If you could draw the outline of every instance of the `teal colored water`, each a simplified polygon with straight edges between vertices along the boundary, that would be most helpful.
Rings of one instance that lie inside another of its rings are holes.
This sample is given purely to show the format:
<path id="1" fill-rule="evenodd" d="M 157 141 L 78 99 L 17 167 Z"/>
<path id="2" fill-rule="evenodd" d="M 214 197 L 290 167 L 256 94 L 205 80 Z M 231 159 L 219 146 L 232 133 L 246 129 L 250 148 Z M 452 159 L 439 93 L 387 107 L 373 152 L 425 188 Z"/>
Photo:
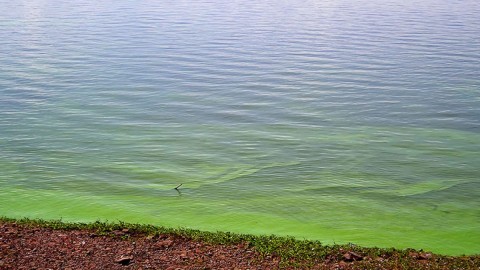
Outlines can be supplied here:
<path id="1" fill-rule="evenodd" d="M 0 215 L 76 221 L 115 220 L 208 230 L 224 230 L 245 233 L 290 235 L 329 243 L 352 243 L 369 246 L 424 249 L 445 254 L 480 254 L 480 16 L 480 1 L 414 0 L 238 1 L 205 0 L 193 1 L 68 1 L 62 0 L 0 1 Z"/>

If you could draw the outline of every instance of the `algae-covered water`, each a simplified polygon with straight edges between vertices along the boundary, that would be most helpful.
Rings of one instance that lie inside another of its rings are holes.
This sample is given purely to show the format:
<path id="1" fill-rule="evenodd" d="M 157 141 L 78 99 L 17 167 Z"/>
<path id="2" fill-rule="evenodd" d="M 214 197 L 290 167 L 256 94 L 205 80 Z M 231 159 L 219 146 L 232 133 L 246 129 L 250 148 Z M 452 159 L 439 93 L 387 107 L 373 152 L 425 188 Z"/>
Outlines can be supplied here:
<path id="1" fill-rule="evenodd" d="M 353 243 L 366 246 L 421 248 L 445 254 L 480 254 L 480 27 L 480 2 L 440 0 L 412 1 L 389 0 L 263 1 L 85 1 L 46 0 L 32 1 L 0 1 L 0 215 L 76 221 L 115 220 L 208 230 L 223 230 L 244 233 L 289 235 L 331 243 Z"/>

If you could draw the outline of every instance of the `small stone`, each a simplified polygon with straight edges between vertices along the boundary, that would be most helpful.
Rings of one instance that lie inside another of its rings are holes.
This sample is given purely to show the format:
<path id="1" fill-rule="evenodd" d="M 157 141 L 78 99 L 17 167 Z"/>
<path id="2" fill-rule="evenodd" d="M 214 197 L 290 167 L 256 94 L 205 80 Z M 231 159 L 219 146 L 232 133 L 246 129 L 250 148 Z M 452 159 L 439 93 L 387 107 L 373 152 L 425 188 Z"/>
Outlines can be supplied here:
<path id="1" fill-rule="evenodd" d="M 418 253 L 414 252 L 409 252 L 409 256 L 413 258 L 418 258 Z"/>
<path id="2" fill-rule="evenodd" d="M 126 234 L 122 231 L 115 230 L 114 232 L 113 230 L 113 234 L 116 236 L 122 236 Z"/>
<path id="3" fill-rule="evenodd" d="M 122 265 L 129 265 L 133 259 L 133 256 L 122 256 L 118 259 L 114 261 Z"/>
<path id="4" fill-rule="evenodd" d="M 344 260 L 348 262 L 357 261 L 359 261 L 363 259 L 363 256 L 360 255 L 354 252 L 350 251 L 343 255 Z"/>
<path id="5" fill-rule="evenodd" d="M 158 245 L 162 247 L 166 248 L 170 247 L 173 243 L 173 241 L 171 240 L 166 240 L 158 242 Z"/>
<path id="6" fill-rule="evenodd" d="M 432 258 L 432 254 L 428 253 L 421 253 L 423 254 L 419 254 L 417 258 L 417 259 L 422 260 L 428 260 Z"/>
<path id="7" fill-rule="evenodd" d="M 160 260 L 163 261 L 168 261 L 169 259 L 169 257 L 165 255 L 161 255 L 163 256 L 160 256 Z"/>

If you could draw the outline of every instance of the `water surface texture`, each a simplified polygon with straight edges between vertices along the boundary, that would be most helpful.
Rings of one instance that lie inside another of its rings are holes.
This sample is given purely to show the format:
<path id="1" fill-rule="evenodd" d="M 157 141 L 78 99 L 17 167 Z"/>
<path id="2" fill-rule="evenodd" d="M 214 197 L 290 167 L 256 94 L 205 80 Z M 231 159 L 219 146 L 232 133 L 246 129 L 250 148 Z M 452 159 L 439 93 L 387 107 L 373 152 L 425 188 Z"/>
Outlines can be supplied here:
<path id="1" fill-rule="evenodd" d="M 480 0 L 288 0 L 282 1 L 264 0 L 132 1 L 0 0 L 0 215 L 77 221 L 116 220 L 209 230 L 224 230 L 243 233 L 288 235 L 319 240 L 326 244 L 350 242 L 366 246 L 421 248 L 445 254 L 480 254 Z M 173 188 L 183 183 L 178 192 Z"/>

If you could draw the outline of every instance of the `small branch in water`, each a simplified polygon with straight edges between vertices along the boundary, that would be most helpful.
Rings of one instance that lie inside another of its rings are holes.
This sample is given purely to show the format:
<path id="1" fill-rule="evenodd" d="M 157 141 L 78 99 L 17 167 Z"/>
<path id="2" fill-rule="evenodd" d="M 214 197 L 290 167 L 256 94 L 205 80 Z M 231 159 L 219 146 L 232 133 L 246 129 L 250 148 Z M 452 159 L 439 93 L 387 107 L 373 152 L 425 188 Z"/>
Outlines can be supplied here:
<path id="1" fill-rule="evenodd" d="M 180 184 L 174 188 L 174 189 L 178 191 L 178 188 L 184 184 L 182 183 Z"/>

